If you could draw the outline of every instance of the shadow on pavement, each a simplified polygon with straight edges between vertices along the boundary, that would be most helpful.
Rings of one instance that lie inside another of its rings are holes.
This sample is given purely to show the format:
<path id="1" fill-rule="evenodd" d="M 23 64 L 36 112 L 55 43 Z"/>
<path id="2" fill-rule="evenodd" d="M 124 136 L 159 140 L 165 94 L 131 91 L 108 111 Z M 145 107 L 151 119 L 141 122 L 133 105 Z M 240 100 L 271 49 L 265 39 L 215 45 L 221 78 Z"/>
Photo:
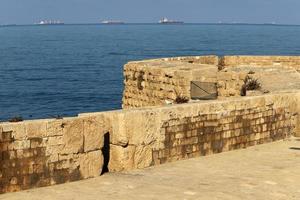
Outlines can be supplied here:
<path id="1" fill-rule="evenodd" d="M 300 148 L 298 147 L 290 147 L 291 150 L 299 150 L 300 152 Z"/>

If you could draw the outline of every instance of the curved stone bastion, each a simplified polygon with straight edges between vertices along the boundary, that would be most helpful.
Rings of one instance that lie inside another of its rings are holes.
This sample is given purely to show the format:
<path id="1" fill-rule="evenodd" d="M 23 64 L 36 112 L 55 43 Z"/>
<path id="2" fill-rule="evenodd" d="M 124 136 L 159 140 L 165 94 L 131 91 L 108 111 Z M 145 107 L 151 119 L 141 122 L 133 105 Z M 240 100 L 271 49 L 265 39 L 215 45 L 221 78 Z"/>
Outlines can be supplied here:
<path id="1" fill-rule="evenodd" d="M 152 166 L 174 161 L 244 148 L 251 146 L 284 139 L 294 136 L 300 136 L 299 119 L 300 103 L 300 77 L 298 71 L 300 64 L 300 57 L 262 56 L 227 56 L 220 58 L 215 56 L 169 58 L 127 63 L 124 68 L 124 81 L 123 110 L 104 112 L 80 114 L 76 117 L 59 119 L 49 119 L 26 121 L 11 123 L 5 122 L 0 124 L 0 193 L 17 191 L 37 187 L 46 186 L 100 176 L 103 172 L 117 172 Z"/>

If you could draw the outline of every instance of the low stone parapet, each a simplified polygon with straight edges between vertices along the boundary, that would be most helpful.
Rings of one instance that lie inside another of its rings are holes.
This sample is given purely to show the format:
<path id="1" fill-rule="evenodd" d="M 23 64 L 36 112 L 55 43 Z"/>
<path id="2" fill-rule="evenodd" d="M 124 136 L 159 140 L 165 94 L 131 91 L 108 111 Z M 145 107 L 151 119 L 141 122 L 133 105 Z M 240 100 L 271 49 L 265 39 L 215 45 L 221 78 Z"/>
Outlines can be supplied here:
<path id="1" fill-rule="evenodd" d="M 248 56 L 244 55 L 246 56 L 225 56 L 221 58 L 220 59 L 220 65 L 224 68 L 230 67 L 245 66 L 250 66 L 269 67 L 273 67 L 271 66 L 280 67 L 290 68 L 297 69 L 297 71 L 300 67 L 300 56 Z"/>
<path id="2" fill-rule="evenodd" d="M 15 123 L 0 123 L 0 193 L 17 191 L 37 187 L 46 186 L 84 179 L 94 177 L 100 175 L 103 167 L 103 159 L 102 150 L 104 143 L 104 134 L 109 132 L 110 124 L 100 115 L 90 117 L 80 117 L 60 119 L 39 120 L 27 121 Z"/>
<path id="3" fill-rule="evenodd" d="M 0 193 L 17 191 L 37 187 L 46 186 L 84 179 L 101 175 L 102 170 L 113 172 L 123 171 L 147 167 L 173 161 L 224 152 L 288 138 L 295 133 L 299 133 L 298 117 L 300 97 L 298 93 L 284 93 L 253 97 L 199 102 L 158 107 L 133 109 L 107 112 L 81 114 L 77 117 L 72 118 L 37 120 L 14 123 L 0 123 L 0 173 Z"/>
<path id="4" fill-rule="evenodd" d="M 146 167 L 167 162 L 201 156 L 233 150 L 284 139 L 297 132 L 298 124 L 298 105 L 299 97 L 298 93 L 289 93 L 285 94 L 267 95 L 259 97 L 249 97 L 220 101 L 202 102 L 151 108 L 145 109 L 136 109 L 124 111 L 114 116 L 114 124 L 112 124 L 111 156 L 109 164 L 110 171 L 120 171 Z"/>

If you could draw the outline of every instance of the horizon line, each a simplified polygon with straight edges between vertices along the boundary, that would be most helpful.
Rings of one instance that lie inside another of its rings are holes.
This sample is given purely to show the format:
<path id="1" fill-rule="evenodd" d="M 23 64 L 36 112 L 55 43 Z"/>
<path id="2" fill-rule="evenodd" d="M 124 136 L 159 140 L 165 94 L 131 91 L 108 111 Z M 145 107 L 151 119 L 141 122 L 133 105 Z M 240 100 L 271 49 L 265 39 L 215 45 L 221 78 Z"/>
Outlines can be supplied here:
<path id="1" fill-rule="evenodd" d="M 45 26 L 53 26 L 72 25 L 104 25 L 108 26 L 119 25 L 179 25 L 205 25 L 259 25 L 278 26 L 300 26 L 300 24 L 288 24 L 282 23 L 278 24 L 274 23 L 258 23 L 232 22 L 221 22 L 223 23 L 217 22 L 185 22 L 181 24 L 161 24 L 157 22 L 124 22 L 121 24 L 106 24 L 99 22 L 95 22 L 93 23 L 73 23 L 53 24 L 48 24 L 50 25 L 44 24 L 45 25 L 37 24 L 0 24 L 0 26 Z"/>

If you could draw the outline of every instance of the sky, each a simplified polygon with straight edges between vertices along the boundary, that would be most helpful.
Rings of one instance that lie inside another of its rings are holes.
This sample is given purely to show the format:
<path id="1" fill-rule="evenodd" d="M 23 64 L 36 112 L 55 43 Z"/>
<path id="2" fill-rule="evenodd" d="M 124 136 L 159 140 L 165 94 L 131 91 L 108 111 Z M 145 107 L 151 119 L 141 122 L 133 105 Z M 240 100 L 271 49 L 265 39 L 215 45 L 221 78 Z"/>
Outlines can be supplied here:
<path id="1" fill-rule="evenodd" d="M 216 23 L 220 22 L 259 23 L 300 24 L 300 0 L 0 0 L 0 24 L 31 24 L 45 19 L 52 20 L 61 20 L 67 23 L 96 23 L 105 20 L 121 20 L 130 23 L 156 22 L 163 17 L 167 17 L 171 19 L 194 23 Z"/>

